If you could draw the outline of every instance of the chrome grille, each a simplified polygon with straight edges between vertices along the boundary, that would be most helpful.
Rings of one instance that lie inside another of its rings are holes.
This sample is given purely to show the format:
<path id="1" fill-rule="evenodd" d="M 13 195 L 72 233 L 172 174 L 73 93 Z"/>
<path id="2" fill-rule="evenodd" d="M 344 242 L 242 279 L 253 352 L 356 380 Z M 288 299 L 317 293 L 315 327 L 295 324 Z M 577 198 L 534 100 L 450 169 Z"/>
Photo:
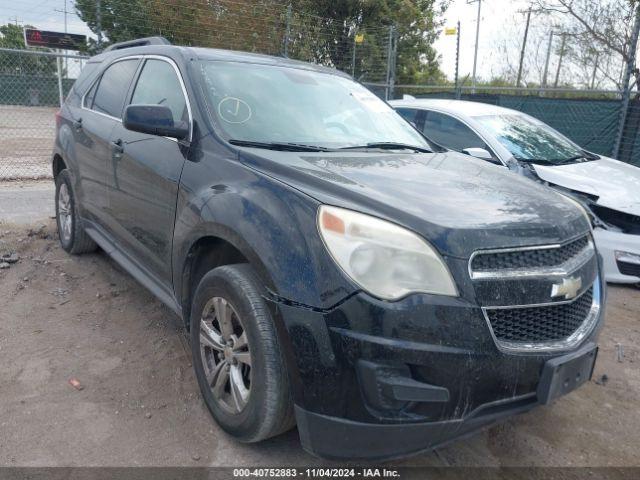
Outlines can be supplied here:
<path id="1" fill-rule="evenodd" d="M 591 235 L 587 234 L 562 244 L 476 251 L 470 258 L 468 268 L 483 313 L 498 349 L 516 352 L 564 350 L 578 345 L 595 327 L 600 317 L 601 285 L 598 279 L 596 253 Z M 576 284 L 578 291 L 570 290 Z M 565 287 L 562 291 L 557 287 Z"/>
<path id="2" fill-rule="evenodd" d="M 486 313 L 495 336 L 498 341 L 535 343 L 564 340 L 575 332 L 587 318 L 591 310 L 593 302 L 593 287 L 572 302 L 563 304 L 517 308 L 486 309 Z"/>
<path id="3" fill-rule="evenodd" d="M 562 246 L 519 249 L 514 251 L 480 252 L 475 255 L 471 262 L 471 270 L 475 272 L 482 272 L 513 269 L 526 269 L 548 267 L 555 267 L 561 265 L 581 253 L 589 245 L 589 236 L 586 235 Z"/>

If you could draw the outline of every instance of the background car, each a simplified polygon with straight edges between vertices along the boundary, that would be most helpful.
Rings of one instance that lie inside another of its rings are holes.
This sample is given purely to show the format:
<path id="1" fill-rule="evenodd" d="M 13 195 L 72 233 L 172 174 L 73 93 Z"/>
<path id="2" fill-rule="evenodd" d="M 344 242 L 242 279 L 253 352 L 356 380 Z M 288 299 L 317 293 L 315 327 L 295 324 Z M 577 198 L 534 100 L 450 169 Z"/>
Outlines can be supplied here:
<path id="1" fill-rule="evenodd" d="M 506 167 L 542 182 L 572 196 L 588 209 L 594 222 L 594 235 L 598 249 L 603 256 L 606 281 L 618 283 L 640 283 L 640 169 L 629 164 L 588 152 L 545 123 L 519 111 L 477 102 L 436 99 L 416 99 L 408 96 L 403 99 L 389 102 L 395 109 L 432 141 L 449 149 L 467 154 Z"/>

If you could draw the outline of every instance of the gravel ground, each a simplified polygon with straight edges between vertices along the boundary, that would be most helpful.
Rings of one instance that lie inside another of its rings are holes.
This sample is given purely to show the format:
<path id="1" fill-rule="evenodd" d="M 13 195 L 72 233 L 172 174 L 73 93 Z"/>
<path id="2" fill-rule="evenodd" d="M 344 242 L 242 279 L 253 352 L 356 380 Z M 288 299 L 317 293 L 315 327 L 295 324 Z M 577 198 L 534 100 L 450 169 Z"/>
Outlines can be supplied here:
<path id="1" fill-rule="evenodd" d="M 178 319 L 102 253 L 73 257 L 59 249 L 52 221 L 39 226 L 0 225 L 0 254 L 16 252 L 20 260 L 0 272 L 0 430 L 0 466 L 193 466 L 302 465 L 327 463 L 307 455 L 299 446 L 296 430 L 257 445 L 241 445 L 224 434 L 211 419 L 200 397 L 191 366 L 188 346 Z M 611 287 L 609 293 L 606 324 L 601 337 L 601 348 L 593 380 L 572 394 L 557 401 L 554 405 L 540 408 L 441 449 L 393 463 L 397 465 L 516 466 L 632 466 L 640 464 L 637 455 L 640 442 L 640 348 L 640 290 L 634 287 Z M 623 346 L 623 357 L 618 361 L 616 344 Z M 69 379 L 78 379 L 79 390 L 70 385 Z"/>
<path id="2" fill-rule="evenodd" d="M 50 161 L 55 135 L 55 116 L 56 108 L 0 105 L 0 179 L 27 179 L 51 177 Z"/>

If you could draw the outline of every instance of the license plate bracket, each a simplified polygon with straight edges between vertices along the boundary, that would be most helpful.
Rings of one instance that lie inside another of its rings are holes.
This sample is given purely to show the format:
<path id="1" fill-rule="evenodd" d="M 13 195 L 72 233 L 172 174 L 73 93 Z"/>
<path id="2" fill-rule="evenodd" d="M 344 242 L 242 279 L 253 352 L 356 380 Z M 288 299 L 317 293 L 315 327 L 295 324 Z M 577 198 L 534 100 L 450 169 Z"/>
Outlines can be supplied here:
<path id="1" fill-rule="evenodd" d="M 589 343 L 579 350 L 566 355 L 554 358 L 546 362 L 543 368 L 541 378 L 538 386 L 537 393 L 538 400 L 543 404 L 548 404 L 557 398 L 566 394 L 574 390 L 586 382 L 591 379 L 595 362 L 597 356 L 598 348 L 594 343 Z"/>

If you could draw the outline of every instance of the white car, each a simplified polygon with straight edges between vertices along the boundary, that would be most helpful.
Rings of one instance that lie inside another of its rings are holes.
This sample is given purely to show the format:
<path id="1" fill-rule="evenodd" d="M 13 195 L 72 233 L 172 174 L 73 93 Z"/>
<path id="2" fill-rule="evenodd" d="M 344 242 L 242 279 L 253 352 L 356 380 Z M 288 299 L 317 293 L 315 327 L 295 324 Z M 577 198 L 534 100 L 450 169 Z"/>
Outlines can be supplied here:
<path id="1" fill-rule="evenodd" d="M 593 217 L 595 242 L 603 258 L 606 281 L 618 283 L 640 283 L 640 168 L 609 158 L 588 152 L 546 124 L 524 113 L 509 109 L 481 103 L 455 100 L 415 99 L 410 97 L 389 102 L 403 117 L 412 123 L 429 139 L 446 148 L 468 154 L 505 167 L 542 182 L 572 196 L 586 207 Z"/>

